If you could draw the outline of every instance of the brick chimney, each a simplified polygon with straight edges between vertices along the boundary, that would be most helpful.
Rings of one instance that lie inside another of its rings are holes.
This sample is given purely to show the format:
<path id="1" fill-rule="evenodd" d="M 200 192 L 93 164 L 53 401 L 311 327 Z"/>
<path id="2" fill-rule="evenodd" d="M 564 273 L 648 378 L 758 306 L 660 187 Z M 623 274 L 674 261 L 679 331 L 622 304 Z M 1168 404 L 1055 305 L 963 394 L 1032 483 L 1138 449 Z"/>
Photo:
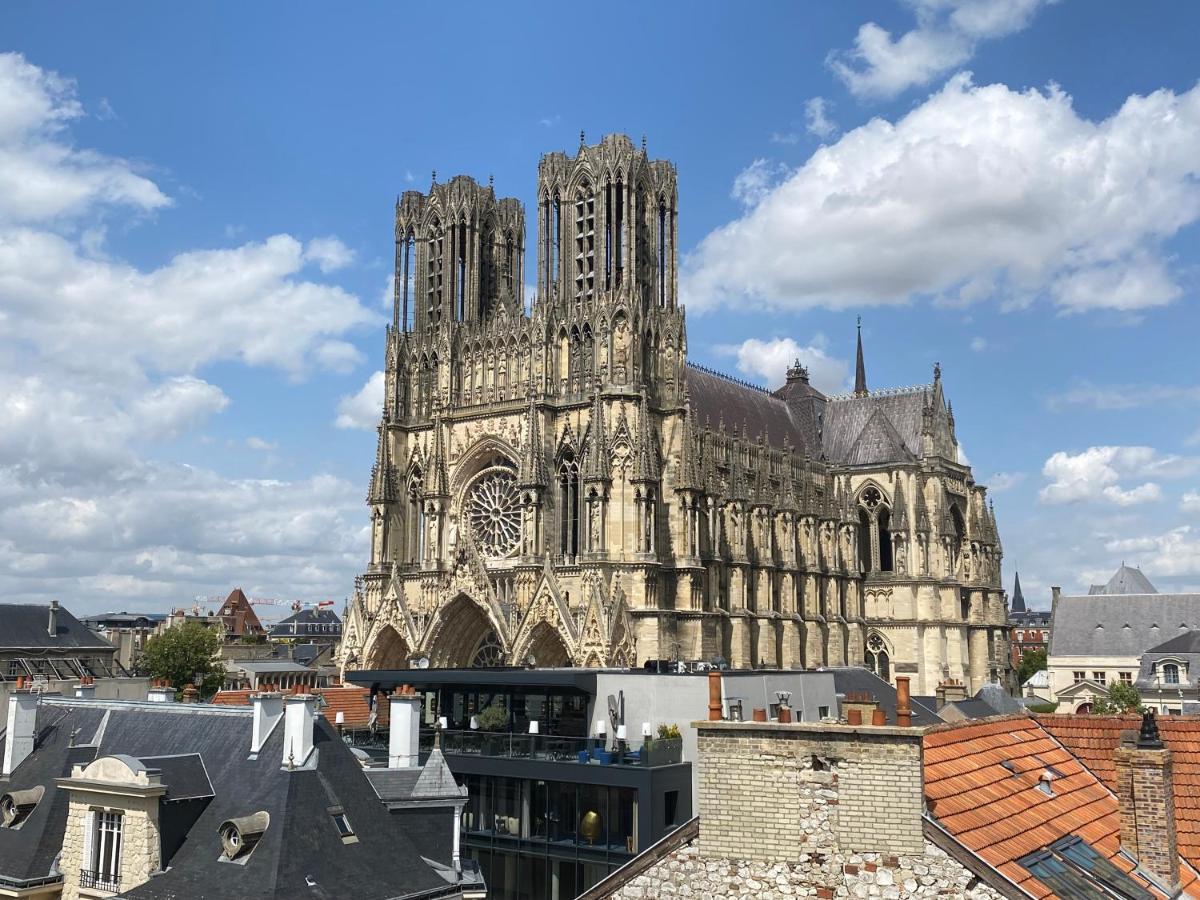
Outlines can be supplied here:
<path id="1" fill-rule="evenodd" d="M 17 682 L 17 689 L 10 694 L 8 703 L 6 736 L 2 766 L 0 775 L 8 777 L 22 761 L 34 751 L 38 695 L 30 689 L 25 689 L 25 680 L 22 675 Z"/>
<path id="2" fill-rule="evenodd" d="M 250 698 L 253 711 L 252 742 L 251 753 L 258 753 L 272 733 L 284 715 L 283 694 L 278 692 L 266 691 L 252 694 Z"/>
<path id="3" fill-rule="evenodd" d="M 93 676 L 82 676 L 78 685 L 75 690 L 75 698 L 80 699 L 95 699 L 96 687 Z"/>
<path id="4" fill-rule="evenodd" d="M 151 702 L 175 702 L 175 689 L 164 679 L 155 679 L 148 691 L 147 700 Z"/>
<path id="5" fill-rule="evenodd" d="M 1173 787 L 1172 754 L 1161 741 L 1153 709 L 1144 713 L 1140 731 L 1136 735 L 1131 731 L 1122 736 L 1122 742 L 1115 752 L 1121 847 L 1127 852 L 1173 896 L 1179 887 L 1179 863 Z"/>
<path id="6" fill-rule="evenodd" d="M 896 708 L 896 725 L 900 727 L 910 727 L 912 723 L 912 718 L 910 692 L 910 680 L 908 676 L 896 676 L 896 689 L 897 693 Z"/>
<path id="7" fill-rule="evenodd" d="M 49 605 L 48 626 L 48 634 L 52 637 L 57 637 L 58 629 L 58 624 L 59 602 L 56 600 L 51 600 Z"/>
<path id="8" fill-rule="evenodd" d="M 967 693 L 965 685 L 960 681 L 953 679 L 948 679 L 938 685 L 935 690 L 936 704 L 937 709 L 940 709 L 948 703 L 966 699 Z"/>
<path id="9" fill-rule="evenodd" d="M 284 697 L 284 739 L 282 761 L 285 766 L 292 767 L 303 766 L 313 751 L 314 743 L 314 719 L 317 707 L 317 698 L 312 694 L 297 693 Z"/>
<path id="10" fill-rule="evenodd" d="M 388 764 L 389 768 L 413 768 L 419 765 L 419 734 L 421 699 L 409 686 L 405 685 L 397 689 L 389 699 L 389 749 Z"/>

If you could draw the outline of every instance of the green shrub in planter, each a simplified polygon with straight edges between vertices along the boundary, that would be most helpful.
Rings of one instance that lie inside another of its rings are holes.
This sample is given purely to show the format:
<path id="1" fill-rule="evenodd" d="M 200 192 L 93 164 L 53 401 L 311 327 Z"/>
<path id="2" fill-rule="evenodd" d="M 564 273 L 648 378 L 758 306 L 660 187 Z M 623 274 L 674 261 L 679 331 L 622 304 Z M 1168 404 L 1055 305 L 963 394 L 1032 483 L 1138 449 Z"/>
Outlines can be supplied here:
<path id="1" fill-rule="evenodd" d="M 477 718 L 480 731 L 508 731 L 509 715 L 507 710 L 502 704 L 493 704 L 480 711 Z"/>

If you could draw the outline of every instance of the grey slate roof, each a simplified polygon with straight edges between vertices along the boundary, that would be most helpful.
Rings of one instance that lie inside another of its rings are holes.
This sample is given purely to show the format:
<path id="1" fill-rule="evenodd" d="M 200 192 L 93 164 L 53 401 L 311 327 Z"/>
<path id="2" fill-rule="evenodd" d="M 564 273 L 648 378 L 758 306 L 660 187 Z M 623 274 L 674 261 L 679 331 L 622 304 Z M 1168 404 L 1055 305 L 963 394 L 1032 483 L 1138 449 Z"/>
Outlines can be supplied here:
<path id="1" fill-rule="evenodd" d="M 1053 605 L 1049 656 L 1109 656 L 1140 657 L 1148 650 L 1200 626 L 1200 594 L 1152 594 L 1059 596 Z"/>
<path id="2" fill-rule="evenodd" d="M 324 609 L 307 608 L 299 611 L 275 624 L 270 630 L 270 636 L 276 638 L 299 637 L 322 634 L 330 638 L 340 633 L 341 620 L 332 609 Z M 324 626 L 335 626 L 335 631 L 323 631 Z"/>
<path id="3" fill-rule="evenodd" d="M 887 714 L 889 724 L 894 724 L 896 711 L 896 690 L 889 682 L 885 681 L 866 668 L 857 666 L 831 667 L 827 670 L 833 672 L 836 692 L 843 695 L 853 692 L 864 692 L 872 694 L 881 707 Z M 910 697 L 912 712 L 912 725 L 917 726 L 937 724 L 942 721 L 933 709 L 922 704 L 917 697 Z"/>
<path id="4" fill-rule="evenodd" d="M 702 429 L 706 423 L 715 428 L 722 422 L 730 429 L 741 433 L 744 424 L 750 440 L 765 434 L 771 445 L 782 448 L 787 441 L 799 451 L 806 449 L 817 456 L 815 432 L 806 433 L 787 402 L 760 389 L 705 369 L 689 364 L 686 371 L 687 387 L 696 424 Z"/>
<path id="5" fill-rule="evenodd" d="M 68 792 L 58 789 L 53 779 L 70 774 L 71 762 L 87 762 L 100 756 L 125 754 L 161 771 L 169 792 L 163 814 L 187 821 L 177 847 L 165 848 L 167 871 L 120 895 L 131 900 L 271 900 L 348 897 L 376 900 L 395 897 L 441 896 L 450 886 L 434 867 L 423 861 L 402 820 L 390 814 L 376 796 L 355 757 L 322 717 L 317 718 L 314 731 L 315 765 L 289 772 L 282 766 L 283 724 L 277 726 L 258 755 L 249 755 L 253 714 L 249 708 L 74 700 L 42 700 L 38 710 L 39 743 L 33 754 L 14 771 L 10 786 L 19 789 L 41 784 L 47 792 L 20 830 L 0 829 L 0 876 L 45 877 L 62 842 Z M 262 810 L 269 813 L 270 825 L 244 865 L 221 864 L 218 827 L 224 820 Z M 341 805 L 359 842 L 344 845 L 328 810 Z M 79 745 L 98 740 L 98 747 L 67 747 L 72 730 Z M 211 784 L 211 798 L 202 793 Z"/>
<path id="6" fill-rule="evenodd" d="M 1200 630 L 1190 630 L 1148 650 L 1148 654 L 1196 653 L 1200 654 Z"/>
<path id="7" fill-rule="evenodd" d="M 1157 594 L 1157 590 L 1139 568 L 1129 567 L 1123 564 L 1105 585 L 1092 585 L 1089 589 L 1089 595 L 1140 594 Z"/>
<path id="8" fill-rule="evenodd" d="M 872 422 L 877 413 L 882 413 L 898 438 L 904 451 L 912 457 L 920 457 L 922 448 L 923 408 L 932 401 L 934 385 L 924 385 L 908 389 L 875 393 L 862 398 L 852 395 L 830 398 L 826 406 L 822 429 L 822 448 L 827 459 L 834 462 L 850 463 L 852 456 L 872 456 L 872 450 L 882 449 L 887 441 L 893 440 L 891 434 Z M 872 424 L 872 434 L 866 448 L 855 448 L 868 425 Z M 882 461 L 868 458 L 868 462 Z"/>
<path id="9" fill-rule="evenodd" d="M 52 637 L 48 630 L 50 606 L 46 605 L 0 603 L 0 650 L 71 650 L 102 651 L 111 655 L 116 650 L 111 643 L 95 634 L 66 609 L 60 606 L 57 615 L 57 634 Z"/>

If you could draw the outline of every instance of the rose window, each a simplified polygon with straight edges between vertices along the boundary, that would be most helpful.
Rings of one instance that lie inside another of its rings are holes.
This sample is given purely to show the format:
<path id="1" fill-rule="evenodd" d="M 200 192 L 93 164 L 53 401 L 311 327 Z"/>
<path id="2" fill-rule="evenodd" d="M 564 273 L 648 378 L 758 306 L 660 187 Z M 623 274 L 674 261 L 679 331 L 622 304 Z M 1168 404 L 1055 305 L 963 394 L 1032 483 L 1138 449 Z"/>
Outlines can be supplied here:
<path id="1" fill-rule="evenodd" d="M 518 548 L 521 530 L 521 514 L 516 479 L 512 471 L 506 468 L 496 468 L 486 471 L 477 478 L 468 493 L 466 506 L 469 524 L 478 547 L 485 556 L 493 558 L 506 557 Z"/>

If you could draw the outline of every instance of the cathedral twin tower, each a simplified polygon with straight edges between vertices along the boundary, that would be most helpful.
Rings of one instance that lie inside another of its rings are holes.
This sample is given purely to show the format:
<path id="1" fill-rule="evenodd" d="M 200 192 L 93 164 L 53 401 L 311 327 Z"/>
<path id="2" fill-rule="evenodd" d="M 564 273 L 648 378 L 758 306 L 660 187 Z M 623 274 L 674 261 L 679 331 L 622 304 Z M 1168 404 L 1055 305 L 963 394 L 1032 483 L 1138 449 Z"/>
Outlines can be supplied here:
<path id="1" fill-rule="evenodd" d="M 954 424 L 937 369 L 929 385 L 868 392 L 859 341 L 859 381 L 853 394 L 826 398 L 797 363 L 780 389 L 768 392 L 688 363 L 684 310 L 677 304 L 677 171 L 622 136 L 610 135 L 596 145 L 544 156 L 538 166 L 536 295 L 528 312 L 524 301 L 526 224 L 522 204 L 462 176 L 401 197 L 396 206 L 395 313 L 386 341 L 385 400 L 368 497 L 372 522 L 371 560 L 346 617 L 343 668 L 402 668 L 421 658 L 436 666 L 630 666 L 651 659 L 726 659 L 733 667 L 867 665 L 886 679 L 910 672 L 921 694 L 950 679 L 972 686 L 1009 677 L 1005 599 L 1000 586 L 1000 541 L 985 493 L 958 458 Z"/>

